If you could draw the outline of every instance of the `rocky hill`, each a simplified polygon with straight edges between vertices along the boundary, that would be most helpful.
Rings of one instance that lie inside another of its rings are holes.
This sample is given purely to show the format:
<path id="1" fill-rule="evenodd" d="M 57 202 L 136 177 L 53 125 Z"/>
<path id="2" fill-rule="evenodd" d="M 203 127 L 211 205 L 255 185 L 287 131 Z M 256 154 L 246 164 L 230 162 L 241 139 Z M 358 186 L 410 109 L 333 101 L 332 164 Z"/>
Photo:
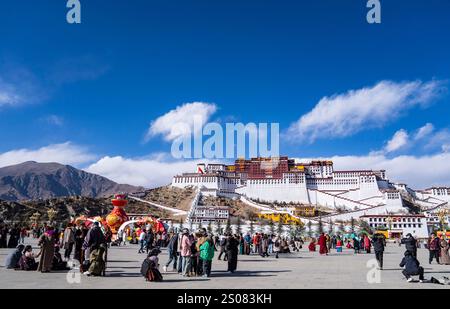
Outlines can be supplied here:
<path id="1" fill-rule="evenodd" d="M 31 161 L 19 164 L 0 168 L 0 199 L 10 201 L 49 199 L 57 197 L 80 196 L 95 198 L 106 197 L 118 192 L 123 192 L 128 193 L 142 190 L 143 188 L 122 184 L 118 184 L 104 177 L 86 172 L 75 168 L 71 166 L 54 163 L 39 163 Z"/>
<path id="2" fill-rule="evenodd" d="M 8 221 L 19 222 L 28 224 L 31 216 L 38 211 L 41 221 L 48 221 L 47 210 L 52 209 L 57 210 L 56 222 L 67 222 L 72 219 L 82 215 L 90 217 L 107 215 L 113 208 L 111 201 L 112 196 L 99 198 L 75 196 L 45 199 L 17 201 L 10 201 L 0 200 L 0 221 Z M 169 187 L 158 188 L 147 190 L 141 192 L 141 198 L 150 201 L 166 206 L 185 210 L 189 209 L 190 205 L 195 194 L 194 190 L 190 188 L 185 189 L 181 189 Z M 129 203 L 124 210 L 129 214 L 146 214 L 161 218 L 171 218 L 172 213 L 160 209 L 145 203 L 129 199 Z M 182 219 L 177 216 L 176 220 Z"/>

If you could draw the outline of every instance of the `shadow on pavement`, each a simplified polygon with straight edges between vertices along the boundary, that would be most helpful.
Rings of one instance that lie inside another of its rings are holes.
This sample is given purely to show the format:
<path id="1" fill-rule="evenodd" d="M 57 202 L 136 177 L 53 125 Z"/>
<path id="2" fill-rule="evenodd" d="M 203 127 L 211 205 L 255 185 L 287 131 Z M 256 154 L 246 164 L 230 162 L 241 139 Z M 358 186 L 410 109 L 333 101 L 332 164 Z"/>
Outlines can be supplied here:
<path id="1" fill-rule="evenodd" d="M 291 270 L 281 270 L 277 271 L 273 270 L 268 270 L 264 271 L 236 271 L 233 273 L 231 273 L 227 271 L 214 271 L 211 273 L 211 277 L 239 277 L 258 276 L 263 277 L 276 276 L 276 273 L 291 272 Z"/>

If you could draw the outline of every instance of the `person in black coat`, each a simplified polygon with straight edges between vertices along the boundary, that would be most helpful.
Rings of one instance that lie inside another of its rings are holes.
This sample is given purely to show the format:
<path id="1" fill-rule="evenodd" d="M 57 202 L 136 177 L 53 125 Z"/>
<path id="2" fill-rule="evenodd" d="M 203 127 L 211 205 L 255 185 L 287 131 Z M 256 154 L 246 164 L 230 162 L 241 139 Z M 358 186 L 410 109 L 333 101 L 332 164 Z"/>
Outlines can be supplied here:
<path id="1" fill-rule="evenodd" d="M 228 261 L 228 267 L 227 271 L 231 272 L 232 274 L 237 268 L 237 266 L 239 242 L 234 236 L 230 234 L 227 238 L 225 247 Z"/>
<path id="2" fill-rule="evenodd" d="M 20 231 L 18 227 L 17 226 L 13 226 L 10 230 L 9 232 L 10 236 L 8 242 L 8 248 L 16 248 L 19 242 L 20 235 Z"/>
<path id="3" fill-rule="evenodd" d="M 174 233 L 170 239 L 168 246 L 168 253 L 169 259 L 167 263 L 165 264 L 164 269 L 165 273 L 167 270 L 167 268 L 173 260 L 173 271 L 176 271 L 177 269 L 178 251 L 177 253 L 178 243 L 178 233 Z"/>
<path id="4" fill-rule="evenodd" d="M 424 268 L 420 266 L 420 262 L 413 256 L 412 255 L 410 251 L 406 251 L 404 255 L 405 255 L 401 262 L 399 266 L 401 267 L 405 267 L 405 268 L 402 272 L 405 277 L 407 278 L 408 282 L 411 282 L 412 280 L 411 276 L 419 275 L 419 279 L 422 283 L 424 279 Z"/>
<path id="5" fill-rule="evenodd" d="M 410 252 L 412 256 L 417 257 L 417 241 L 409 232 L 406 236 L 406 238 L 404 238 L 401 240 L 401 244 L 405 244 L 405 249 Z"/>
<path id="6" fill-rule="evenodd" d="M 375 256 L 377 261 L 380 269 L 383 269 L 383 259 L 384 249 L 386 245 L 385 237 L 384 235 L 380 233 L 375 233 L 372 239 L 373 248 L 374 246 Z"/>
<path id="7" fill-rule="evenodd" d="M 0 225 L 0 248 L 7 248 L 7 243 L 8 227 L 5 225 Z"/>

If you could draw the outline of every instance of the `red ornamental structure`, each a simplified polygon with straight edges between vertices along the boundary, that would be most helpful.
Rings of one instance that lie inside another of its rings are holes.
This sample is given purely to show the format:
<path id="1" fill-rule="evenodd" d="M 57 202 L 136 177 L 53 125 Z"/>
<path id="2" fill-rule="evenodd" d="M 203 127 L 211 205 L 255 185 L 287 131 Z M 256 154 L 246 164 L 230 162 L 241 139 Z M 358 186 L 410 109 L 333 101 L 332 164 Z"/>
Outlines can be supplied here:
<path id="1" fill-rule="evenodd" d="M 128 204 L 128 202 L 125 194 L 116 194 L 112 200 L 112 205 L 113 203 L 114 208 L 110 214 L 106 217 L 106 222 L 109 227 L 110 228 L 113 235 L 116 235 L 121 225 L 127 221 L 128 221 L 128 217 L 126 213 L 123 208 Z"/>

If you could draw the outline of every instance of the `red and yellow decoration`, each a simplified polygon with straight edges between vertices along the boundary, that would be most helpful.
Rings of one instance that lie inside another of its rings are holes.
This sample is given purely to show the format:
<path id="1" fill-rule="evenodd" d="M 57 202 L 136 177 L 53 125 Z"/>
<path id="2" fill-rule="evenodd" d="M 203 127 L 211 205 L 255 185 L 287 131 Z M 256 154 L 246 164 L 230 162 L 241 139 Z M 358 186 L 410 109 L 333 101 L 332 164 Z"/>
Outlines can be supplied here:
<path id="1" fill-rule="evenodd" d="M 114 205 L 114 209 L 112 211 L 106 218 L 106 223 L 109 227 L 111 230 L 112 234 L 117 234 L 117 232 L 121 225 L 127 221 L 128 221 L 128 217 L 123 208 L 127 205 L 128 202 L 126 198 L 126 195 L 122 194 L 116 194 L 112 200 L 112 204 Z"/>

